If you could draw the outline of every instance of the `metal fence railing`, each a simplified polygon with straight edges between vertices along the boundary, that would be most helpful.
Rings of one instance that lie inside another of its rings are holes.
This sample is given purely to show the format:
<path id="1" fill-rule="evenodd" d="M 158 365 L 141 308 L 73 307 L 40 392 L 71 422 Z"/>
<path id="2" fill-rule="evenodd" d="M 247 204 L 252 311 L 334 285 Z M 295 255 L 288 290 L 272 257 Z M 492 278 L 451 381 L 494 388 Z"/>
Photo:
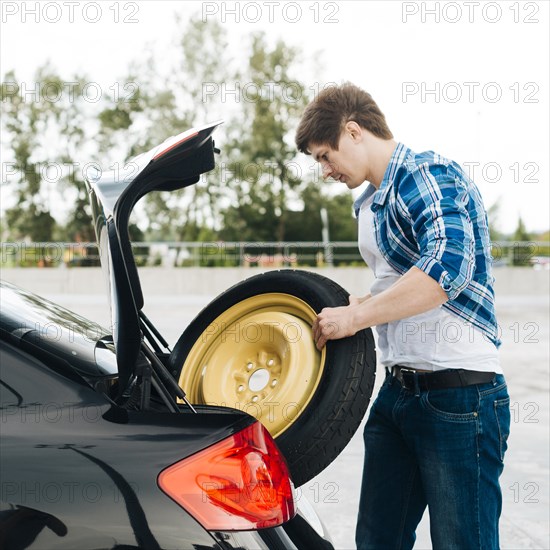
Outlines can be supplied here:
<path id="1" fill-rule="evenodd" d="M 243 267 L 250 266 L 273 267 L 322 266 L 354 266 L 363 264 L 356 242 L 233 242 L 214 241 L 210 242 L 133 242 L 134 257 L 138 266 L 209 267 Z M 99 266 L 100 260 L 97 245 L 91 242 L 1 242 L 0 267 L 50 267 Z M 548 267 L 550 259 L 550 241 L 498 241 L 491 244 L 491 252 L 495 265 L 519 265 L 541 267 Z"/>

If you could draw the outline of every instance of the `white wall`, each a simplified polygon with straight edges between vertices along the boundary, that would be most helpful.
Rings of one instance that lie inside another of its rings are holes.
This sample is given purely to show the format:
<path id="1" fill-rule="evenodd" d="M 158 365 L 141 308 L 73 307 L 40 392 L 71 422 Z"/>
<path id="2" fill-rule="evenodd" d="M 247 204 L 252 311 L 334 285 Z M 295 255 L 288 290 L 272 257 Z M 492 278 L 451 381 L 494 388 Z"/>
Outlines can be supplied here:
<path id="1" fill-rule="evenodd" d="M 145 295 L 193 295 L 216 296 L 236 283 L 265 270 L 260 268 L 171 268 L 152 267 L 140 269 L 141 284 Z M 3 268 L 0 273 L 1 278 L 39 294 L 104 294 L 106 286 L 100 268 Z M 519 268 L 503 267 L 494 270 L 496 295 L 548 295 L 550 291 L 550 271 L 531 268 Z M 372 271 L 367 268 L 330 268 L 310 269 L 336 281 L 353 294 L 359 295 L 367 293 L 373 279 Z"/>

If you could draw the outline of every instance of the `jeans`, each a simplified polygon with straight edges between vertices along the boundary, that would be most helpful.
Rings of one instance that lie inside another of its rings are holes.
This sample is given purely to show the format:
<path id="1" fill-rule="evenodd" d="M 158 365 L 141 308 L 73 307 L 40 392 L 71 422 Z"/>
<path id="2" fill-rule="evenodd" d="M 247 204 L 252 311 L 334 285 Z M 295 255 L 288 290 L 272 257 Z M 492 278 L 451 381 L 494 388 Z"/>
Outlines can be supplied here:
<path id="1" fill-rule="evenodd" d="M 510 426 L 510 402 L 504 376 L 498 375 L 489 383 L 457 388 L 432 390 L 406 390 L 400 382 L 388 374 L 372 407 L 364 430 L 365 460 L 356 534 L 356 543 L 359 550 L 412 549 L 416 538 L 415 531 L 427 505 L 429 510 L 431 539 L 434 550 L 493 550 L 499 548 L 498 525 L 502 504 L 502 497 L 499 482 Z"/>

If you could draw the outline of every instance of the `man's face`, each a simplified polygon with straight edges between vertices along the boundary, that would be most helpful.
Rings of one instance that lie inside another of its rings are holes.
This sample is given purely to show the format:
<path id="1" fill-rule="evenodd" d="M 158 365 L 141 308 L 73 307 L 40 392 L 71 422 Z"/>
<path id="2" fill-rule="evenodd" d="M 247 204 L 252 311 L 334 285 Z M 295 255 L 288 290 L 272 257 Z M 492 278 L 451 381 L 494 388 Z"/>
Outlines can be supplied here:
<path id="1" fill-rule="evenodd" d="M 330 177 L 343 183 L 350 189 L 358 188 L 367 178 L 368 170 L 367 161 L 363 147 L 352 137 L 350 133 L 345 131 L 340 137 L 338 150 L 334 150 L 328 145 L 318 144 L 310 145 L 309 150 L 313 158 L 321 164 L 323 178 L 326 179 Z"/>

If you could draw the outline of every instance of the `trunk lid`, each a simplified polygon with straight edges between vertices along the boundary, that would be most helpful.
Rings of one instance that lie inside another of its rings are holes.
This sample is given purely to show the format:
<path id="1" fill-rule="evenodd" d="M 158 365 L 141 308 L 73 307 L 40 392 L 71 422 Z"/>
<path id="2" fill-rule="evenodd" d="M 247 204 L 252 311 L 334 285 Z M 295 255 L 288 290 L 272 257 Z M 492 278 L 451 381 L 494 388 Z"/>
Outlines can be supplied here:
<path id="1" fill-rule="evenodd" d="M 143 330 L 143 317 L 141 313 L 144 301 L 136 265 L 133 255 L 128 230 L 130 215 L 137 201 L 151 191 L 173 191 L 196 183 L 202 174 L 215 168 L 214 154 L 215 150 L 212 134 L 221 121 L 194 128 L 168 139 L 162 144 L 130 160 L 123 171 L 96 172 L 90 171 L 87 175 L 86 182 L 91 202 L 93 219 L 102 267 L 107 284 L 111 313 L 113 339 L 116 352 L 121 392 L 135 373 L 142 342 Z"/>

